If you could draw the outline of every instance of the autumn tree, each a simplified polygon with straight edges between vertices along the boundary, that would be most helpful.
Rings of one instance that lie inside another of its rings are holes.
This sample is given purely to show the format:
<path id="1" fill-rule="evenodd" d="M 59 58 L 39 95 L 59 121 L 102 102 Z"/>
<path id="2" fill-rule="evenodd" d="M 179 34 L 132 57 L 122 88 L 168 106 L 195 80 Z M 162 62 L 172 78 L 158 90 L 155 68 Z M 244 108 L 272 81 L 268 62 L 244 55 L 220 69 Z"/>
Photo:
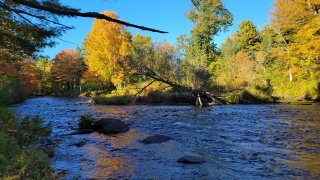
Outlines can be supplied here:
<path id="1" fill-rule="evenodd" d="M 274 4 L 274 9 L 272 12 L 273 17 L 271 22 L 271 26 L 276 33 L 282 40 L 282 45 L 285 49 L 286 56 L 284 56 L 283 61 L 287 66 L 287 75 L 288 73 L 291 84 L 286 84 L 286 86 L 290 86 L 292 92 L 300 91 L 300 95 L 304 91 L 315 91 L 307 89 L 317 89 L 316 88 L 319 75 L 317 72 L 319 71 L 319 59 L 320 55 L 319 51 L 319 14 L 320 0 L 314 0 L 300 1 L 298 0 L 277 0 Z M 302 88 L 297 84 L 299 84 L 307 84 Z"/>
<path id="2" fill-rule="evenodd" d="M 39 72 L 37 68 L 34 60 L 24 59 L 26 60 L 21 61 L 16 64 L 16 68 L 18 72 L 18 75 L 24 87 L 25 92 L 29 94 L 35 94 L 38 88 Z"/>
<path id="3" fill-rule="evenodd" d="M 81 85 L 80 81 L 83 74 L 86 70 L 86 66 L 82 60 L 81 62 L 81 60 L 77 53 L 75 53 L 72 49 L 68 49 L 66 50 L 60 51 L 56 56 L 52 65 L 51 70 L 51 78 L 53 79 L 55 92 L 59 93 L 63 91 L 65 91 L 70 92 L 72 89 L 74 94 L 77 94 L 77 87 L 80 87 Z"/>
<path id="4" fill-rule="evenodd" d="M 128 67 L 128 63 L 130 59 L 131 55 L 130 38 L 130 33 L 124 29 L 123 25 L 117 24 L 118 23 L 108 22 L 103 20 L 95 19 L 93 24 L 92 29 L 87 36 L 85 40 L 84 44 L 86 51 L 86 62 L 88 66 L 88 70 L 95 73 L 102 78 L 107 82 L 112 83 L 116 86 L 120 87 L 123 85 L 125 77 L 124 67 Z M 114 12 L 104 11 L 103 14 L 107 15 L 116 19 L 117 19 L 117 15 Z"/>

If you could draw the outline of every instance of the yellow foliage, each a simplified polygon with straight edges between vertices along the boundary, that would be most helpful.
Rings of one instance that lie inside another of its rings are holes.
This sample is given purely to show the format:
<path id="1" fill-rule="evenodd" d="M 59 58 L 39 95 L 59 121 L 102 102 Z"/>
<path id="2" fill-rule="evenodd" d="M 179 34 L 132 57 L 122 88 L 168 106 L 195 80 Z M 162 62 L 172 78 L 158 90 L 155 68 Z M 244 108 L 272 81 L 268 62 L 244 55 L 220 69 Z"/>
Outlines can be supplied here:
<path id="1" fill-rule="evenodd" d="M 318 15 L 310 21 L 300 29 L 294 37 L 294 43 L 291 44 L 292 51 L 299 59 L 306 60 L 305 62 L 307 66 L 311 65 L 316 60 L 320 58 L 320 14 L 316 14 Z"/>
<path id="2" fill-rule="evenodd" d="M 84 43 L 86 51 L 86 60 L 88 67 L 89 71 L 96 72 L 98 76 L 102 77 L 106 82 L 112 82 L 117 86 L 123 82 L 125 76 L 123 71 L 121 70 L 128 66 L 127 65 L 131 55 L 130 33 L 126 31 L 122 25 L 104 20 L 95 19 L 93 25 L 92 29 L 87 36 Z M 116 13 L 105 11 L 102 13 L 113 18 L 117 18 Z"/>

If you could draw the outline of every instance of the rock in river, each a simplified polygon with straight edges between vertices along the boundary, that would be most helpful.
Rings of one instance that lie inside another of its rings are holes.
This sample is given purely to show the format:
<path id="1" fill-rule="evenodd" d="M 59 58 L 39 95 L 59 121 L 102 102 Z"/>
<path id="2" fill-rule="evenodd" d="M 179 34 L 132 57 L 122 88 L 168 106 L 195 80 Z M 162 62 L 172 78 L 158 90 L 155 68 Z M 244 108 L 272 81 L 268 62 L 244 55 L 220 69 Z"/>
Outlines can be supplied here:
<path id="1" fill-rule="evenodd" d="M 168 140 L 173 139 L 171 137 L 163 135 L 155 135 L 147 137 L 145 139 L 141 141 L 142 143 L 146 144 L 157 143 L 161 143 L 166 141 L 170 141 Z"/>
<path id="2" fill-rule="evenodd" d="M 205 162 L 205 160 L 201 158 L 193 156 L 187 155 L 182 157 L 176 162 L 180 163 L 189 164 L 200 164 Z"/>
<path id="3" fill-rule="evenodd" d="M 93 130 L 96 131 L 100 132 L 104 134 L 110 134 L 123 133 L 129 131 L 129 126 L 125 124 L 125 123 L 120 120 L 111 118 L 106 118 L 96 121 L 93 125 Z"/>
<path id="4" fill-rule="evenodd" d="M 91 129 L 82 129 L 80 130 L 79 130 L 72 132 L 69 134 L 67 135 L 78 135 L 85 134 L 89 134 L 93 133 L 93 130 Z"/>

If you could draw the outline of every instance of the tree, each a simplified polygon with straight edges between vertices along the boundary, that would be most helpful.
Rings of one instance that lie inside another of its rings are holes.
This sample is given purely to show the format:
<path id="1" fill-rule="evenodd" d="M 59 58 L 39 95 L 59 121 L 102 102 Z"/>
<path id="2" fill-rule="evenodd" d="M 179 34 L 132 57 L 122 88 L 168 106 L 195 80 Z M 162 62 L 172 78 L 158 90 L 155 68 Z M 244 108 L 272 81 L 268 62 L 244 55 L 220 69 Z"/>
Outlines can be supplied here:
<path id="1" fill-rule="evenodd" d="M 52 65 L 51 70 L 51 76 L 53 80 L 55 87 L 55 91 L 59 93 L 60 90 L 65 90 L 70 92 L 72 89 L 74 94 L 77 94 L 77 87 L 81 85 L 80 82 L 81 78 L 83 74 L 86 70 L 86 66 L 79 56 L 72 49 L 68 49 L 66 50 L 60 51 L 56 56 Z"/>
<path id="2" fill-rule="evenodd" d="M 248 52 L 257 51 L 259 48 L 259 43 L 261 42 L 260 38 L 259 33 L 256 27 L 252 22 L 248 20 L 243 20 L 239 25 L 239 31 L 237 31 L 236 36 L 237 36 L 236 40 L 237 46 L 238 51 L 243 51 Z"/>
<path id="3" fill-rule="evenodd" d="M 218 61 L 213 62 L 211 63 L 209 68 L 211 75 L 211 80 L 212 84 L 217 84 L 225 87 L 228 89 L 230 89 L 234 80 L 235 80 L 236 74 L 235 60 L 236 52 L 236 46 L 235 37 L 234 35 L 232 36 L 227 38 L 223 44 L 221 46 L 221 53 L 219 57 Z"/>
<path id="4" fill-rule="evenodd" d="M 36 65 L 39 71 L 40 75 L 38 85 L 38 90 L 39 90 L 38 94 L 41 95 L 46 95 L 51 93 L 52 85 L 51 73 L 52 61 L 49 60 L 45 58 L 40 58 L 36 63 Z"/>
<path id="5" fill-rule="evenodd" d="M 93 24 L 92 29 L 87 36 L 85 40 L 84 44 L 86 51 L 85 56 L 89 71 L 94 72 L 99 76 L 103 78 L 107 82 L 112 83 L 116 86 L 122 86 L 124 81 L 125 75 L 124 68 L 128 67 L 128 64 L 131 57 L 130 37 L 130 33 L 124 29 L 123 25 L 117 24 L 118 23 L 108 22 L 103 20 L 95 19 Z M 107 15 L 116 19 L 117 15 L 112 12 L 104 11 L 103 14 Z"/>
<path id="6" fill-rule="evenodd" d="M 15 64 L 16 68 L 17 69 L 19 78 L 22 83 L 24 87 L 25 92 L 29 94 L 34 94 L 38 88 L 39 72 L 34 61 L 32 60 L 26 59 L 24 60 L 19 62 Z"/>
<path id="7" fill-rule="evenodd" d="M 320 6 L 320 1 L 318 0 L 278 0 L 273 3 L 274 9 L 271 13 L 273 17 L 272 20 L 272 26 L 275 27 L 279 27 L 287 30 L 291 30 L 295 32 L 300 28 L 310 21 L 313 17 L 319 14 Z"/>
<path id="8" fill-rule="evenodd" d="M 317 61 L 319 57 L 318 45 L 319 27 L 319 19 L 320 0 L 308 0 L 304 1 L 296 0 L 278 0 L 273 4 L 275 8 L 273 12 L 272 11 L 273 18 L 271 23 L 274 30 L 281 38 L 285 47 L 287 51 L 287 57 L 286 57 L 289 68 L 290 81 L 294 80 L 293 79 L 293 69 L 300 69 L 301 67 L 301 71 L 306 73 L 301 73 L 297 71 L 297 78 L 309 76 L 317 69 Z"/>
<path id="9" fill-rule="evenodd" d="M 253 61 L 248 53 L 239 51 L 241 52 L 238 52 L 235 57 L 235 63 L 236 75 L 235 84 L 239 87 L 245 87 L 253 83 L 254 77 L 254 66 Z"/>
<path id="10" fill-rule="evenodd" d="M 49 26 L 46 21 L 32 21 L 28 19 L 33 19 L 27 14 L 38 14 L 35 16 L 41 16 L 46 17 L 48 21 L 52 21 L 57 17 L 53 15 L 48 15 L 44 12 L 40 12 L 36 10 L 28 8 L 27 9 L 28 12 L 24 12 L 22 7 L 12 1 L 6 1 L 4 2 L 0 1 L 0 41 L 4 43 L 0 43 L 0 59 L 3 61 L 12 62 L 24 59 L 38 52 L 42 48 L 46 46 L 51 46 L 54 44 L 52 38 L 60 36 L 62 32 L 67 28 L 63 26 L 54 26 L 56 25 Z"/>
<path id="11" fill-rule="evenodd" d="M 216 60 L 217 56 L 216 46 L 213 40 L 215 35 L 221 31 L 227 29 L 232 23 L 232 16 L 230 12 L 224 7 L 220 0 L 191 0 L 193 8 L 187 15 L 188 19 L 196 26 L 191 30 L 189 39 L 185 36 L 180 36 L 178 43 L 178 47 L 185 49 L 181 50 L 183 59 L 181 63 L 183 70 L 182 70 L 184 78 L 183 80 L 183 84 L 190 87 L 194 89 L 208 89 L 208 83 L 210 76 L 208 71 L 208 67 L 210 63 Z"/>
<path id="12" fill-rule="evenodd" d="M 195 24 L 195 27 L 191 30 L 190 35 L 191 40 L 190 49 L 190 54 L 192 58 L 193 56 L 194 61 L 201 61 L 195 63 L 200 63 L 200 66 L 206 66 L 214 60 L 216 46 L 213 41 L 215 35 L 222 30 L 226 30 L 232 23 L 233 18 L 230 12 L 225 8 L 220 0 L 191 0 L 193 7 L 193 9 L 189 12 L 187 16 L 189 20 Z M 204 56 L 202 60 L 197 57 L 201 57 Z"/>

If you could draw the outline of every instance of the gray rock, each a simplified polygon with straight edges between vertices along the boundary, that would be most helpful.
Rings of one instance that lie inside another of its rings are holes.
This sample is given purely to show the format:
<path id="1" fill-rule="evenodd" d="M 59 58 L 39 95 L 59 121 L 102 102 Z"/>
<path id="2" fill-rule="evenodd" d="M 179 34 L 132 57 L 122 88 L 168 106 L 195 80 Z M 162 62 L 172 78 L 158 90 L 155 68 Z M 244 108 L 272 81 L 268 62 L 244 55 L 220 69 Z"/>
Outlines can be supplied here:
<path id="1" fill-rule="evenodd" d="M 177 160 L 179 161 L 176 162 L 180 163 L 189 164 L 201 164 L 205 162 L 205 160 L 201 158 L 193 156 L 187 155 L 185 156 L 184 156 Z"/>
<path id="2" fill-rule="evenodd" d="M 150 136 L 141 141 L 141 142 L 145 144 L 160 143 L 168 141 L 173 138 L 171 138 L 171 137 L 163 135 L 152 135 L 154 136 Z"/>
<path id="3" fill-rule="evenodd" d="M 105 134 L 109 134 L 124 133 L 130 130 L 129 126 L 120 120 L 111 118 L 105 118 L 97 121 L 93 124 L 93 130 Z"/>

